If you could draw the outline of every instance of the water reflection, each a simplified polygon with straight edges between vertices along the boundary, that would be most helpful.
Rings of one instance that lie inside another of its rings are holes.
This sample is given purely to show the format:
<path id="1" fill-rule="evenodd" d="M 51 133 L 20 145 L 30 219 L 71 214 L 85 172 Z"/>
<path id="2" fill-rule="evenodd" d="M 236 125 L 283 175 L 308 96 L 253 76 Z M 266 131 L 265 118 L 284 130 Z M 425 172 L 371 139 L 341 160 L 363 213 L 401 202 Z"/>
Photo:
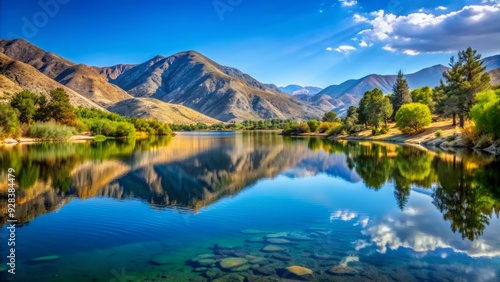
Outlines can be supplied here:
<path id="1" fill-rule="evenodd" d="M 410 234 L 404 229 L 396 229 L 387 222 L 410 228 L 431 226 L 418 217 L 421 207 L 409 201 L 411 195 L 417 188 L 432 197 L 433 211 L 446 220 L 452 231 L 471 241 L 481 238 L 492 217 L 498 217 L 500 208 L 500 161 L 493 156 L 464 151 L 456 153 L 434 152 L 415 147 L 371 142 L 333 142 L 319 138 L 302 139 L 286 138 L 274 134 L 254 132 L 235 134 L 165 137 L 140 140 L 20 145 L 0 149 L 1 169 L 4 174 L 10 166 L 16 170 L 19 183 L 17 216 L 20 222 L 28 222 L 37 216 L 57 209 L 75 197 L 86 198 L 99 196 L 120 199 L 139 198 L 158 208 L 166 207 L 180 209 L 189 212 L 197 211 L 225 197 L 236 194 L 260 180 L 281 175 L 293 178 L 300 178 L 323 174 L 339 178 L 352 183 L 363 181 L 367 188 L 377 190 L 387 185 L 394 187 L 394 197 L 402 212 L 398 222 L 393 219 L 380 222 L 378 226 L 368 226 L 365 232 L 381 250 L 391 241 L 390 249 L 396 246 L 410 246 L 416 249 L 431 249 L 437 246 L 447 246 L 476 253 L 472 248 L 458 247 L 451 242 L 443 243 L 426 243 L 428 247 L 413 245 L 407 242 L 426 242 L 421 238 L 401 239 L 399 233 Z M 426 238 L 435 238 L 434 242 L 442 242 L 436 236 L 424 232 Z M 332 218 L 347 219 L 341 211 Z M 358 223 L 363 227 L 367 226 L 367 218 Z M 5 224 L 7 214 L 2 214 L 0 221 Z M 476 245 L 477 248 L 489 249 L 487 245 Z M 412 226 L 407 216 L 416 220 Z M 382 230 L 393 230 L 387 234 Z"/>

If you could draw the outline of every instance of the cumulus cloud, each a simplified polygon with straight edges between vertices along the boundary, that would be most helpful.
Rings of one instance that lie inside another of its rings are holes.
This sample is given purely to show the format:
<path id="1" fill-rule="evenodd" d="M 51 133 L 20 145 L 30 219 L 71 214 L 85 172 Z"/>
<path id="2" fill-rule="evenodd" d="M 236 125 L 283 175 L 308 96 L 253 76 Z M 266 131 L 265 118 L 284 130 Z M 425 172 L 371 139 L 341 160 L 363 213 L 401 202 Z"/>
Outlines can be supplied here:
<path id="1" fill-rule="evenodd" d="M 359 32 L 357 36 L 368 44 L 373 43 L 382 44 L 384 50 L 412 55 L 423 53 L 432 53 L 455 52 L 469 46 L 484 51 L 496 51 L 500 37 L 500 4 L 491 4 L 489 5 L 474 5 L 466 6 L 457 11 L 452 11 L 439 15 L 435 15 L 431 13 L 421 12 L 398 16 L 391 13 L 387 13 L 383 10 L 375 11 L 365 16 L 355 14 L 353 18 L 355 22 L 365 24 L 369 27 Z"/>
<path id="2" fill-rule="evenodd" d="M 439 6 L 434 9 L 438 10 L 447 10 L 447 7 L 441 6 Z"/>
<path id="3" fill-rule="evenodd" d="M 357 49 L 353 46 L 347 45 L 342 45 L 337 48 L 334 50 L 340 53 L 344 53 L 347 54 L 351 51 L 353 51 Z"/>
<path id="4" fill-rule="evenodd" d="M 334 50 L 330 47 L 328 47 L 327 46 L 326 51 L 332 51 Z"/>
<path id="5" fill-rule="evenodd" d="M 357 3 L 357 1 L 355 0 L 339 0 L 339 2 L 340 2 L 342 6 L 347 7 L 351 7 L 356 5 Z"/>
<path id="6" fill-rule="evenodd" d="M 337 211 L 331 214 L 330 216 L 330 220 L 336 220 L 349 221 L 357 217 L 357 213 L 348 211 L 349 210 L 337 210 Z"/>
<path id="7" fill-rule="evenodd" d="M 368 247 L 372 244 L 376 246 L 379 253 L 386 253 L 388 249 L 395 250 L 402 248 L 408 248 L 424 256 L 428 253 L 440 249 L 450 249 L 458 253 L 464 253 L 471 257 L 496 257 L 500 256 L 500 237 L 496 234 L 500 227 L 500 219 L 491 219 L 490 225 L 484 230 L 483 236 L 474 241 L 462 240 L 460 233 L 453 233 L 450 228 L 450 223 L 442 219 L 441 213 L 435 208 L 430 197 L 420 194 L 416 194 L 409 200 L 404 212 L 394 215 L 386 215 L 376 222 L 372 222 L 361 233 L 369 237 L 369 240 L 360 240 L 354 243 L 357 250 Z"/>
<path id="8" fill-rule="evenodd" d="M 355 22 L 365 22 L 369 20 L 367 18 L 356 13 L 353 17 Z"/>

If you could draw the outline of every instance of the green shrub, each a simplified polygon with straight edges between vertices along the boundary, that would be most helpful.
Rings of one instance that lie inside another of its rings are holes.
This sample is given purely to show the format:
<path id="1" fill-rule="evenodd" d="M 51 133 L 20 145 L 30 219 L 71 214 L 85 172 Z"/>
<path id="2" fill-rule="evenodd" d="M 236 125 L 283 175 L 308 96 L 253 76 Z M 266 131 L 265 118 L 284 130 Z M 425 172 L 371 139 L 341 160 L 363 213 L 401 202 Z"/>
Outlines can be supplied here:
<path id="1" fill-rule="evenodd" d="M 97 142 L 101 142 L 106 140 L 107 138 L 106 136 L 102 135 L 95 135 L 93 140 Z"/>
<path id="2" fill-rule="evenodd" d="M 395 118 L 397 127 L 405 134 L 410 134 L 422 130 L 432 122 L 432 118 L 430 110 L 428 106 L 423 104 L 417 103 L 410 103 L 402 106 L 397 112 Z"/>
<path id="3" fill-rule="evenodd" d="M 443 130 L 437 130 L 434 135 L 439 138 L 442 137 L 443 133 L 444 133 Z"/>
<path id="4" fill-rule="evenodd" d="M 297 128 L 298 133 L 308 133 L 310 130 L 309 125 L 305 122 L 300 122 Z"/>
<path id="5" fill-rule="evenodd" d="M 20 137 L 20 123 L 17 115 L 14 109 L 8 105 L 2 104 L 0 102 L 0 140 L 11 137 L 16 138 Z"/>
<path id="6" fill-rule="evenodd" d="M 384 127 L 380 129 L 382 130 L 379 131 L 380 134 L 387 134 L 388 132 L 388 130 Z"/>
<path id="7" fill-rule="evenodd" d="M 316 132 L 318 130 L 319 126 L 319 122 L 316 120 L 309 120 L 307 123 L 311 132 Z"/>
<path id="8" fill-rule="evenodd" d="M 492 90 L 481 92 L 476 95 L 477 103 L 471 108 L 470 115 L 476 126 L 476 129 L 479 134 L 491 134 L 495 138 L 500 138 L 500 89 Z"/>
<path id="9" fill-rule="evenodd" d="M 375 127 L 373 127 L 372 130 L 372 135 L 375 136 L 376 136 L 380 134 L 379 129 Z"/>
<path id="10" fill-rule="evenodd" d="M 28 136 L 34 138 L 45 140 L 66 140 L 72 136 L 75 132 L 75 129 L 72 127 L 59 124 L 52 122 L 45 123 L 36 123 L 30 126 L 28 132 Z"/>

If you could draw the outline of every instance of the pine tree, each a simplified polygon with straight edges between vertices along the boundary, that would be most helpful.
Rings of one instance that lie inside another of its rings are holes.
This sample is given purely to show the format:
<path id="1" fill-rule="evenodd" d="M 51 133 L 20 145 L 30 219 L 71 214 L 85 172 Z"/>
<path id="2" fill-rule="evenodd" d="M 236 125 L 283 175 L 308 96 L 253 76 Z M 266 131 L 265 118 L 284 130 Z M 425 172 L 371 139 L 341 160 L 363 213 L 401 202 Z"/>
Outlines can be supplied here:
<path id="1" fill-rule="evenodd" d="M 470 47 L 463 51 L 458 52 L 458 61 L 455 61 L 454 57 L 451 57 L 450 62 L 451 69 L 443 73 L 444 78 L 446 79 L 446 84 L 444 88 L 446 98 L 444 102 L 446 111 L 458 115 L 460 120 L 460 126 L 463 127 L 467 117 L 468 119 L 470 110 L 477 100 L 475 98 L 477 93 L 489 89 L 491 86 L 489 73 L 486 72 L 486 66 L 483 66 L 480 54 L 476 54 L 478 52 Z"/>
<path id="2" fill-rule="evenodd" d="M 401 70 L 398 73 L 397 79 L 393 87 L 392 103 L 393 105 L 394 115 L 399 109 L 402 105 L 412 103 L 412 99 L 409 88 L 408 84 Z"/>

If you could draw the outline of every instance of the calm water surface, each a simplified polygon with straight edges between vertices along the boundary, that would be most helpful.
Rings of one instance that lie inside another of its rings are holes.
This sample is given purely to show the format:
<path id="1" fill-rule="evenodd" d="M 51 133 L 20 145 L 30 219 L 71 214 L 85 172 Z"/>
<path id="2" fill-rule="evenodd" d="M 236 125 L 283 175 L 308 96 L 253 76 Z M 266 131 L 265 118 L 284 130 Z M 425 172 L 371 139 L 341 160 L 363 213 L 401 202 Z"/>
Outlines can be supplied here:
<path id="1" fill-rule="evenodd" d="M 305 279 L 316 281 L 500 281 L 500 159 L 488 154 L 469 151 L 450 152 L 430 151 L 415 147 L 369 142 L 335 142 L 314 138 L 285 138 L 274 133 L 245 132 L 214 134 L 181 134 L 172 138 L 154 138 L 143 140 L 42 144 L 0 147 L 0 179 L 6 180 L 7 168 L 15 168 L 18 182 L 16 214 L 19 224 L 16 229 L 16 275 L 7 274 L 5 264 L 7 227 L 6 184 L 0 187 L 2 263 L 0 275 L 3 281 L 278 281 L 285 279 Z M 293 265 L 309 268 L 313 274 L 298 276 L 285 269 Z"/>

